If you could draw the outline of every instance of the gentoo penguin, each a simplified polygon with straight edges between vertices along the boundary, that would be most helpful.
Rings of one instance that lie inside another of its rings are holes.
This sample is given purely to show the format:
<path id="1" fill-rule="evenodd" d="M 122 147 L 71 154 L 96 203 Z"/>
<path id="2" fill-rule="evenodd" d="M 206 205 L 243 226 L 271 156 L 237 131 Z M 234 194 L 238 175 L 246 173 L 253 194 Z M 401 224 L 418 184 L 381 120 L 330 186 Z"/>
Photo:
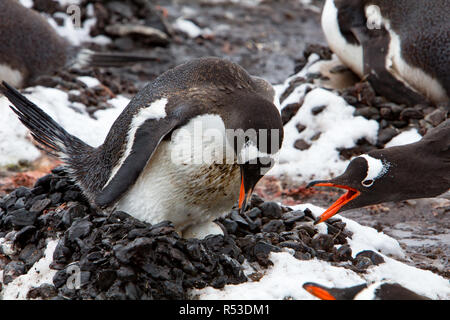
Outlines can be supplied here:
<path id="1" fill-rule="evenodd" d="M 398 201 L 411 199 L 435 197 L 445 193 L 450 189 L 450 118 L 437 127 L 430 130 L 420 141 L 410 144 L 378 150 L 375 150 L 357 157 L 352 160 L 342 175 L 330 180 L 318 181 L 311 182 L 307 187 L 318 186 L 333 187 L 347 189 L 346 193 L 342 196 L 319 217 L 317 223 L 323 222 L 338 212 L 390 201 Z"/>
<path id="2" fill-rule="evenodd" d="M 363 284 L 345 288 L 330 288 L 314 283 L 304 283 L 303 288 L 311 294 L 322 300 L 430 300 L 429 298 L 418 294 L 404 287 L 399 284 L 388 281 L 382 281 L 369 284 Z"/>
<path id="3" fill-rule="evenodd" d="M 430 101 L 436 103 L 449 103 L 450 96 L 450 0 L 436 0 L 430 1 L 412 0 L 326 0 L 322 14 L 322 28 L 328 43 L 330 47 L 346 65 L 362 78 L 367 78 L 378 93 L 395 102 L 411 105 Z"/>
<path id="4" fill-rule="evenodd" d="M 25 7 L 16 0 L 0 0 L 0 81 L 5 81 L 16 87 L 22 87 L 33 83 L 38 77 L 50 74 L 61 68 L 95 66 L 99 67 L 118 66 L 131 62 L 148 61 L 155 60 L 151 57 L 128 54 L 98 53 L 72 45 L 64 38 L 58 35 L 45 18 L 35 11 Z"/>
<path id="5" fill-rule="evenodd" d="M 146 222 L 154 223 L 166 220 L 172 221 L 179 231 L 206 223 L 231 209 L 239 197 L 239 207 L 244 210 L 256 183 L 273 165 L 283 139 L 283 128 L 280 113 L 273 103 L 274 91 L 268 83 L 261 79 L 250 76 L 242 67 L 227 60 L 210 57 L 190 61 L 164 73 L 137 93 L 113 124 L 103 144 L 97 148 L 93 148 L 66 131 L 39 108 L 7 84 L 4 84 L 3 92 L 13 105 L 12 109 L 38 142 L 51 150 L 65 162 L 70 175 L 93 205 L 99 208 L 122 210 Z"/>

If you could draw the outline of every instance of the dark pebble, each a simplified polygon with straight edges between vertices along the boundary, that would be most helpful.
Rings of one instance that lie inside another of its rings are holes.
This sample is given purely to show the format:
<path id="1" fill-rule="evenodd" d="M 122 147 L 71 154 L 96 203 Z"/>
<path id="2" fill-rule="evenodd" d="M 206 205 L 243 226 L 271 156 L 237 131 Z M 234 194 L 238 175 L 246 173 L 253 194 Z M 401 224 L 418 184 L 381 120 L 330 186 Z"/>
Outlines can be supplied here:
<path id="1" fill-rule="evenodd" d="M 45 199 L 39 200 L 33 203 L 33 204 L 30 209 L 30 212 L 34 212 L 38 214 L 39 214 L 50 205 L 52 201 L 50 199 L 46 198 Z"/>
<path id="2" fill-rule="evenodd" d="M 23 262 L 19 261 L 11 261 L 11 262 L 7 264 L 3 270 L 3 283 L 6 285 L 13 281 L 16 278 L 21 275 L 25 274 L 26 272 L 25 264 Z"/>
<path id="3" fill-rule="evenodd" d="M 53 297 L 57 296 L 58 292 L 54 285 L 48 284 L 43 284 L 38 287 L 33 288 L 28 291 L 27 295 L 27 299 L 44 299 L 44 300 L 53 298 Z"/>
<path id="4" fill-rule="evenodd" d="M 311 247 L 317 250 L 322 249 L 320 250 L 329 251 L 333 248 L 334 244 L 333 238 L 331 235 L 325 234 L 316 234 L 312 239 L 311 243 Z"/>
<path id="5" fill-rule="evenodd" d="M 311 110 L 311 113 L 316 116 L 317 115 L 324 111 L 325 110 L 327 106 L 326 105 L 322 105 L 322 106 L 313 107 Z"/>
<path id="6" fill-rule="evenodd" d="M 7 222 L 11 222 L 14 226 L 19 227 L 33 225 L 35 221 L 37 216 L 37 212 L 30 212 L 23 208 L 21 209 L 15 210 L 9 213 L 6 217 Z"/>
<path id="7" fill-rule="evenodd" d="M 294 147 L 299 150 L 303 151 L 308 149 L 312 146 L 303 139 L 297 139 L 294 144 Z"/>
<path id="8" fill-rule="evenodd" d="M 274 202 L 265 202 L 259 206 L 259 208 L 262 212 L 262 215 L 265 217 L 277 219 L 281 218 L 282 210 L 280 206 L 280 205 Z"/>
<path id="9" fill-rule="evenodd" d="M 91 222 L 85 219 L 81 219 L 83 220 L 79 220 L 75 221 L 67 231 L 67 237 L 69 241 L 75 241 L 76 238 L 81 239 L 85 237 L 89 234 L 91 230 L 92 224 Z"/>
<path id="10" fill-rule="evenodd" d="M 385 263 L 385 261 L 383 257 L 379 254 L 371 250 L 365 250 L 358 253 L 355 258 L 357 259 L 362 257 L 366 257 L 370 259 L 372 264 L 374 265 L 378 265 L 384 263 Z"/>

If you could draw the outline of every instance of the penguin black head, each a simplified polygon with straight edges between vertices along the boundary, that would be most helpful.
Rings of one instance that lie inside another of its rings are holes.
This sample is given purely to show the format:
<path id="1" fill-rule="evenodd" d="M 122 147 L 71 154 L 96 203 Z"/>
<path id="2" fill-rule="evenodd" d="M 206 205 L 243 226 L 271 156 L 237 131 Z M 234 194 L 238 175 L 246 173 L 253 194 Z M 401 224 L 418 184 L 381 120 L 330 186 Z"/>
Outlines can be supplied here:
<path id="1" fill-rule="evenodd" d="M 230 132 L 233 136 L 227 135 L 227 140 L 232 141 L 241 171 L 241 183 L 239 199 L 239 208 L 241 212 L 245 211 L 248 201 L 256 184 L 274 165 L 276 155 L 280 148 L 283 140 L 283 125 L 277 110 L 271 102 L 263 98 L 246 94 L 242 99 L 247 100 L 244 104 L 246 107 L 246 116 L 239 114 L 231 119 L 225 119 L 225 124 L 229 123 L 231 127 Z"/>
<path id="2" fill-rule="evenodd" d="M 390 167 L 390 163 L 375 158 L 368 155 L 363 155 L 353 159 L 348 166 L 343 174 L 333 179 L 328 180 L 314 181 L 310 182 L 308 187 L 314 186 L 333 187 L 347 190 L 347 192 L 342 196 L 321 215 L 316 222 L 316 224 L 325 221 L 334 215 L 339 211 L 343 211 L 361 207 L 386 201 L 386 182 L 382 179 L 386 174 Z"/>
<path id="3" fill-rule="evenodd" d="M 341 188 L 348 191 L 332 205 L 317 219 L 316 223 L 322 222 L 333 216 L 339 211 L 343 211 L 381 203 L 383 202 L 435 197 L 446 193 L 450 187 L 450 120 L 446 120 L 437 127 L 431 130 L 419 141 L 409 144 L 371 151 L 352 160 L 343 174 L 333 179 L 311 182 L 308 187 L 317 186 Z"/>

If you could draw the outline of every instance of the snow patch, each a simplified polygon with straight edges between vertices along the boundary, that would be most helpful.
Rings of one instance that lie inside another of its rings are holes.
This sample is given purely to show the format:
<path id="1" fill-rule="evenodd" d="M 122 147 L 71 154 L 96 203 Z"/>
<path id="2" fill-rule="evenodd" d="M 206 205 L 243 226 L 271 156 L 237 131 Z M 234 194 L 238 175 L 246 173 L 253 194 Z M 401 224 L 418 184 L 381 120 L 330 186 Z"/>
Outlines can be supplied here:
<path id="1" fill-rule="evenodd" d="M 113 107 L 105 110 L 100 110 L 94 113 L 97 120 L 90 117 L 86 110 L 86 106 L 80 103 L 73 103 L 68 100 L 68 94 L 60 90 L 38 86 L 29 88 L 24 95 L 45 112 L 70 133 L 76 136 L 87 143 L 95 147 L 102 144 L 110 128 L 118 116 L 129 102 L 129 99 L 120 95 L 115 98 L 108 101 Z M 32 161 L 37 159 L 41 153 L 34 145 L 26 127 L 21 123 L 9 107 L 10 103 L 6 97 L 0 97 L 0 166 L 3 166 L 16 163 L 20 160 L 25 160 Z"/>
<path id="2" fill-rule="evenodd" d="M 53 253 L 59 240 L 50 240 L 47 244 L 43 257 L 30 268 L 27 274 L 18 277 L 3 288 L 2 295 L 2 300 L 22 300 L 26 299 L 28 291 L 34 287 L 38 287 L 43 284 L 47 283 L 52 284 L 53 282 L 53 278 L 57 271 L 50 269 L 50 265 L 53 260 Z"/>
<path id="3" fill-rule="evenodd" d="M 416 128 L 414 128 L 407 131 L 405 131 L 401 133 L 395 137 L 385 145 L 385 149 L 386 148 L 397 146 L 404 145 L 416 142 L 422 139 L 422 137 L 418 132 Z"/>

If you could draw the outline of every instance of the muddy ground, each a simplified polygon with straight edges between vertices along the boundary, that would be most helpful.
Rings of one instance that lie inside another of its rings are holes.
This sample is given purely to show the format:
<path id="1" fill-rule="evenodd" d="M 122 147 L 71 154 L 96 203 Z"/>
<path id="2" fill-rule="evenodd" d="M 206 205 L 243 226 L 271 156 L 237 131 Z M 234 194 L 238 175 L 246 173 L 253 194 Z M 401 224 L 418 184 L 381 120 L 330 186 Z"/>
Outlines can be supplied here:
<path id="1" fill-rule="evenodd" d="M 111 75 L 131 80 L 139 88 L 159 74 L 180 63 L 196 57 L 212 55 L 228 58 L 240 64 L 252 74 L 263 77 L 275 84 L 283 81 L 293 73 L 304 57 L 303 51 L 309 43 L 326 44 L 320 26 L 320 12 L 323 1 L 313 1 L 306 7 L 301 1 L 287 0 L 262 1 L 258 6 L 244 5 L 255 1 L 220 1 L 160 0 L 153 2 L 166 10 L 168 23 L 173 23 L 177 17 L 182 16 L 193 21 L 202 28 L 212 30 L 212 35 L 193 39 L 179 32 L 174 32 L 169 45 L 164 47 L 136 48 L 141 51 L 148 51 L 161 59 L 158 63 L 147 63 L 123 69 L 114 69 L 110 71 Z M 450 252 L 450 237 L 448 233 L 450 226 L 450 205 L 448 200 L 427 199 L 385 204 L 344 213 L 344 216 L 355 220 L 364 225 L 371 226 L 399 240 L 408 255 L 407 263 L 424 269 L 428 269 L 450 278 L 448 257 Z M 306 190 L 292 182 L 292 178 L 284 177 L 279 180 L 269 177 L 259 183 L 258 192 L 268 200 L 277 200 L 287 204 L 308 202 L 325 207 L 337 199 L 339 192 Z M 33 179 L 47 170 L 36 171 L 30 176 L 17 175 L 13 172 L 35 169 L 36 165 L 30 166 L 26 164 L 0 173 L 0 187 L 4 192 L 20 184 L 31 184 Z M 107 49 L 112 49 L 122 44 L 115 42 Z M 44 162 L 47 167 L 49 162 Z"/>

